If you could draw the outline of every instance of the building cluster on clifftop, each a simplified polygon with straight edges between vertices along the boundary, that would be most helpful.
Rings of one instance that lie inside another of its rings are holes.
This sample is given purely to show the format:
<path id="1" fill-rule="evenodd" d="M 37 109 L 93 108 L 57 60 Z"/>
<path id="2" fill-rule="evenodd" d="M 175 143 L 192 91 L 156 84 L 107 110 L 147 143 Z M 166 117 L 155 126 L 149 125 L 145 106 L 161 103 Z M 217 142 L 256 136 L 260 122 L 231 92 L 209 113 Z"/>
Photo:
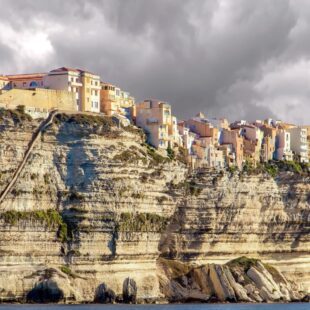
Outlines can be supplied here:
<path id="1" fill-rule="evenodd" d="M 227 167 L 236 166 L 241 169 L 245 162 L 249 162 L 255 165 L 261 162 L 268 162 L 272 160 L 297 161 L 303 163 L 309 163 L 310 155 L 310 126 L 299 126 L 272 119 L 251 121 L 240 120 L 230 123 L 224 118 L 208 118 L 202 112 L 187 120 L 178 121 L 172 112 L 171 105 L 163 101 L 150 99 L 135 104 L 135 99 L 127 92 L 112 84 L 101 81 L 100 76 L 84 70 L 64 67 L 44 73 L 9 75 L 0 75 L 0 107 L 10 109 L 23 105 L 26 112 L 35 117 L 46 116 L 51 110 L 56 109 L 70 112 L 75 111 L 98 113 L 116 117 L 124 124 L 131 122 L 145 131 L 148 143 L 157 149 L 167 151 L 172 154 L 175 148 L 182 148 L 187 162 L 195 167 L 203 165 L 221 169 Z"/>

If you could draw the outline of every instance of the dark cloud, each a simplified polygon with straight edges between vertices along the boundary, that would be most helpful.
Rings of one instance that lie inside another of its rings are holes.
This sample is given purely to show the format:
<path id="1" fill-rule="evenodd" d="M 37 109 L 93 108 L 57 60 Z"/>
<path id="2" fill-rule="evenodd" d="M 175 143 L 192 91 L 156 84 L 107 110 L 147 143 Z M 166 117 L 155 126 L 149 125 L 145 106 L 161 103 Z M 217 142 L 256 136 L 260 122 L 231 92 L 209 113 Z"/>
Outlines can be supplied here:
<path id="1" fill-rule="evenodd" d="M 285 117 L 289 121 L 310 122 L 303 110 L 309 111 L 306 103 L 309 99 L 309 75 L 305 74 L 305 66 L 310 72 L 310 44 L 308 39 L 310 34 L 310 3 L 305 0 L 262 0 L 258 1 L 238 0 L 211 0 L 207 1 L 185 0 L 157 0 L 152 1 L 136 0 L 50 1 L 18 0 L 12 1 L 0 0 L 0 42 L 6 42 L 0 46 L 0 72 L 19 70 L 30 71 L 45 70 L 64 65 L 86 68 L 99 73 L 104 80 L 113 82 L 128 90 L 139 100 L 152 97 L 168 101 L 172 104 L 176 115 L 180 117 L 187 117 L 201 110 L 211 116 L 227 116 L 232 120 L 239 118 L 256 119 L 269 116 L 281 118 Z M 294 75 L 288 73 L 293 67 Z M 286 74 L 285 80 L 279 71 Z"/>

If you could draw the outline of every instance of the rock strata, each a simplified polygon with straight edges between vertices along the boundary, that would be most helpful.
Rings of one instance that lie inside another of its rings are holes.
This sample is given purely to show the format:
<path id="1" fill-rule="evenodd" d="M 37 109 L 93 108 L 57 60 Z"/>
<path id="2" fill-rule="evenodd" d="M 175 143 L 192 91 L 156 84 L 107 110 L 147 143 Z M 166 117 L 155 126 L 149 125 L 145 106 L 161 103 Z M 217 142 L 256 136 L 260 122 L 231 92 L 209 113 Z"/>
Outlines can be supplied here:
<path id="1" fill-rule="evenodd" d="M 5 301 L 25 301 L 94 302 L 124 301 L 125 294 L 128 302 L 150 302 L 170 300 L 192 300 L 209 301 L 215 300 L 241 301 L 298 300 L 307 296 L 310 287 L 309 176 L 282 172 L 276 179 L 264 174 L 252 175 L 209 170 L 191 171 L 182 163 L 181 153 L 173 160 L 145 145 L 144 133 L 132 126 L 124 128 L 114 124 L 110 118 L 85 115 L 71 115 L 59 114 L 36 142 L 28 159 L 15 184 L 0 206 L 0 300 Z M 0 192 L 4 190 L 23 158 L 29 142 L 40 122 L 21 115 L 0 111 Z M 200 265 L 178 274 L 177 280 L 170 277 L 168 268 L 159 267 L 158 258 Z M 226 263 L 241 256 L 253 257 L 277 268 L 280 272 L 274 273 L 264 265 L 257 264 L 245 270 Z"/>

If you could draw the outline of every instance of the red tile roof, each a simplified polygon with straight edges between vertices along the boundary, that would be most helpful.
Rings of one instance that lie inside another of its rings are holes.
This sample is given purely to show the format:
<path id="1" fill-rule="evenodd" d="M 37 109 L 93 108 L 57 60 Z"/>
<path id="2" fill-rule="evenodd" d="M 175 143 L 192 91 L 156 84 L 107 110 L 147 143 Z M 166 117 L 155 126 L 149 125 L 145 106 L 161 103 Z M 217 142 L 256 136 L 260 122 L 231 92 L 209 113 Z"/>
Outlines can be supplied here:
<path id="1" fill-rule="evenodd" d="M 39 79 L 43 78 L 46 74 L 47 73 L 33 73 L 29 74 L 25 74 L 9 75 L 5 76 L 10 80 L 16 80 L 33 79 Z"/>

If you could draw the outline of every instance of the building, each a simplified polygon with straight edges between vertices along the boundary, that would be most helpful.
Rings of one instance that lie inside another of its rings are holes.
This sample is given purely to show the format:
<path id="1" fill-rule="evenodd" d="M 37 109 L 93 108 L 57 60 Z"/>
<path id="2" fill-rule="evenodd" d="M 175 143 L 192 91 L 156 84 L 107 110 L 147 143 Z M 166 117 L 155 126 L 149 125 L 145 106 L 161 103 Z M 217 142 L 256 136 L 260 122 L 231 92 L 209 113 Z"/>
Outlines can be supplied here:
<path id="1" fill-rule="evenodd" d="M 240 134 L 238 129 L 235 130 L 223 129 L 222 134 L 222 145 L 231 145 L 232 149 L 235 154 L 235 165 L 240 169 L 242 168 L 243 162 L 243 153 L 244 147 L 243 142 L 243 138 Z"/>
<path id="2" fill-rule="evenodd" d="M 292 161 L 293 159 L 293 155 L 290 144 L 291 137 L 290 133 L 286 130 L 282 129 L 278 129 L 277 132 L 275 144 L 275 159 L 278 160 Z"/>
<path id="3" fill-rule="evenodd" d="M 40 88 L 44 88 L 43 79 L 46 74 L 47 73 L 33 73 L 29 74 L 25 74 L 9 75 L 5 76 L 7 77 L 9 81 L 8 85 L 8 89 L 29 89 Z"/>
<path id="4" fill-rule="evenodd" d="M 219 136 L 219 132 L 218 128 L 214 127 L 210 122 L 204 115 L 204 114 L 200 112 L 194 117 L 184 122 L 189 129 L 200 137 L 211 137 L 216 145 L 218 143 Z"/>
<path id="5" fill-rule="evenodd" d="M 193 152 L 197 158 L 201 166 L 205 165 L 214 168 L 218 169 L 222 169 L 226 166 L 224 153 L 223 150 L 218 149 L 214 144 L 211 137 L 204 137 L 206 138 L 201 138 L 197 139 L 193 145 Z"/>
<path id="6" fill-rule="evenodd" d="M 307 136 L 308 152 L 308 159 L 310 163 L 310 126 L 303 126 L 303 129 L 304 127 L 307 131 Z"/>
<path id="7" fill-rule="evenodd" d="M 45 88 L 58 90 L 65 90 L 74 94 L 76 101 L 76 106 L 75 110 L 81 111 L 96 112 L 100 112 L 100 92 L 101 88 L 100 83 L 100 76 L 83 70 L 64 67 L 62 67 L 57 69 L 51 70 L 48 74 L 44 76 L 43 80 L 43 84 Z"/>
<path id="8" fill-rule="evenodd" d="M 307 163 L 309 162 L 308 153 L 307 131 L 307 129 L 302 127 L 301 127 L 296 127 L 294 128 L 290 128 L 286 130 L 290 133 L 290 147 L 294 154 L 296 159 L 298 159 L 298 161 Z"/>
<path id="9" fill-rule="evenodd" d="M 100 112 L 100 76 L 94 74 L 84 70 L 62 67 L 52 70 L 47 73 L 33 73 L 29 74 L 7 75 L 8 82 L 5 86 L 7 90 L 12 89 L 34 89 L 43 88 L 69 92 L 74 94 L 76 105 L 74 109 L 78 111 Z"/>
<path id="10" fill-rule="evenodd" d="M 131 96 L 129 92 L 121 90 L 120 88 L 114 85 L 109 83 L 101 82 L 100 99 L 100 111 L 108 115 L 119 114 L 123 115 L 133 120 L 135 116 L 135 99 Z"/>
<path id="11" fill-rule="evenodd" d="M 173 147 L 174 140 L 173 136 L 175 135 L 174 131 L 178 128 L 172 122 L 171 107 L 168 103 L 157 100 L 146 100 L 136 105 L 136 126 L 143 128 L 147 135 L 147 139 L 148 143 L 157 148 L 166 149 L 169 147 Z"/>
<path id="12" fill-rule="evenodd" d="M 178 127 L 179 135 L 180 135 L 182 139 L 182 143 L 181 145 L 187 150 L 190 155 L 191 153 L 192 146 L 196 138 L 196 134 L 192 132 L 185 126 L 185 122 L 184 121 L 180 121 L 179 123 L 178 121 Z"/>

